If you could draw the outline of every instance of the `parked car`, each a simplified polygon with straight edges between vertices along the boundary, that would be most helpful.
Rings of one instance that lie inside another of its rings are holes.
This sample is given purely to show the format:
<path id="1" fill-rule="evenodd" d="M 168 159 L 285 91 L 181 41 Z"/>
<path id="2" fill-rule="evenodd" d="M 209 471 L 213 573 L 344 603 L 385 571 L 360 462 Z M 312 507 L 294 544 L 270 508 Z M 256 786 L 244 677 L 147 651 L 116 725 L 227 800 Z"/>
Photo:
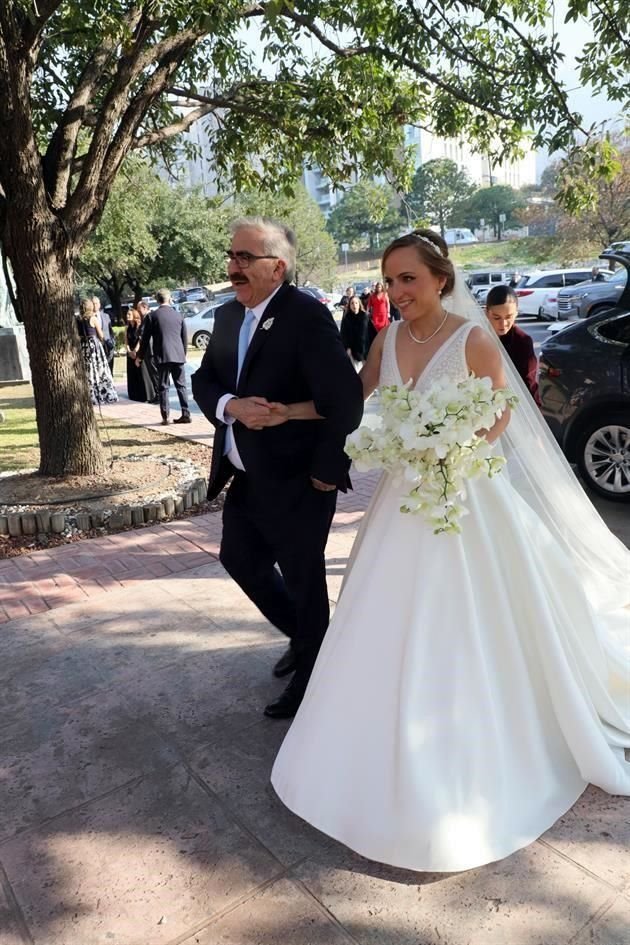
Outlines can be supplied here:
<path id="1" fill-rule="evenodd" d="M 206 302 L 210 300 L 210 296 L 207 289 L 203 286 L 194 286 L 192 287 L 174 289 L 171 294 L 172 302 L 180 304 L 186 302 Z"/>
<path id="2" fill-rule="evenodd" d="M 558 296 L 559 290 L 555 289 L 551 289 L 545 294 L 539 307 L 538 316 L 538 320 L 551 321 L 557 321 L 559 317 L 558 312 Z"/>
<path id="3" fill-rule="evenodd" d="M 620 298 L 627 282 L 627 271 L 623 267 L 615 273 L 607 277 L 606 281 L 581 283 L 572 288 L 558 291 L 558 318 L 565 319 L 575 316 L 582 318 L 586 318 L 616 304 Z"/>
<path id="4" fill-rule="evenodd" d="M 576 463 L 586 484 L 600 496 L 619 501 L 630 501 L 630 287 L 627 280 L 619 302 L 586 319 L 570 324 L 543 343 L 540 357 L 539 388 L 542 412 L 568 460 Z M 630 272 L 630 255 L 615 254 L 615 259 L 623 264 L 626 273 Z"/>
<path id="5" fill-rule="evenodd" d="M 334 311 L 335 305 L 332 301 L 329 295 L 320 288 L 316 286 L 308 285 L 309 286 L 303 285 L 298 287 L 300 291 L 305 292 L 315 298 L 327 307 L 332 312 Z"/>
<path id="6" fill-rule="evenodd" d="M 444 238 L 448 246 L 457 245 L 461 245 L 474 244 L 478 242 L 477 238 L 469 228 L 451 228 L 445 230 Z"/>
<path id="7" fill-rule="evenodd" d="M 574 269 L 536 270 L 523 276 L 515 290 L 519 300 L 519 311 L 523 315 L 542 317 L 539 311 L 545 297 L 553 289 L 560 289 L 566 286 L 572 286 L 589 279 L 591 275 L 591 269 Z"/>
<path id="8" fill-rule="evenodd" d="M 614 242 L 603 251 L 600 258 L 620 252 L 626 254 L 630 253 L 630 240 L 626 241 Z"/>
<path id="9" fill-rule="evenodd" d="M 189 343 L 199 349 L 205 349 L 210 341 L 214 326 L 214 313 L 219 306 L 215 301 L 212 304 L 202 309 L 197 313 L 184 311 Z"/>
<path id="10" fill-rule="evenodd" d="M 514 272 L 500 271 L 492 270 L 494 271 L 476 271 L 465 274 L 465 280 L 472 293 L 479 302 L 483 304 L 490 289 L 496 285 L 504 284 L 508 285 Z"/>

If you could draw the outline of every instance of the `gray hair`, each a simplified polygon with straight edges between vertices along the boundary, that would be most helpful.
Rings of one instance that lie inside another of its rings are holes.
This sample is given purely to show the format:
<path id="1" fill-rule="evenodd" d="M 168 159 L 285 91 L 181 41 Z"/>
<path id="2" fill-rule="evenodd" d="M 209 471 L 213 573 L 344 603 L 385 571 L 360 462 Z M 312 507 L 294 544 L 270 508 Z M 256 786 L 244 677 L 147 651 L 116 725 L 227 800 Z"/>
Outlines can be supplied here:
<path id="1" fill-rule="evenodd" d="M 245 228 L 255 229 L 261 232 L 263 239 L 263 246 L 265 254 L 276 257 L 284 261 L 286 266 L 285 280 L 289 282 L 294 281 L 296 273 L 296 251 L 297 243 L 294 231 L 286 225 L 269 217 L 261 216 L 252 216 L 238 219 L 232 223 L 231 228 L 232 235 Z"/>
<path id="2" fill-rule="evenodd" d="M 167 289 L 163 288 L 156 292 L 156 300 L 161 304 L 167 304 L 171 302 L 171 292 Z"/>

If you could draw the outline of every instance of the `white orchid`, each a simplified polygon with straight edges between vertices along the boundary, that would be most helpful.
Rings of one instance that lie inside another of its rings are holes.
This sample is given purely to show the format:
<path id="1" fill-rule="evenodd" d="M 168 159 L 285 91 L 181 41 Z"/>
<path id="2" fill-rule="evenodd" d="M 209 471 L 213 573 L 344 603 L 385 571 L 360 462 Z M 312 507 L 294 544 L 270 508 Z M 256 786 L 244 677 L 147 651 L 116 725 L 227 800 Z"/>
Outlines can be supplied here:
<path id="1" fill-rule="evenodd" d="M 508 390 L 493 390 L 491 379 L 471 377 L 459 383 L 447 379 L 436 382 L 428 391 L 421 393 L 410 389 L 411 384 L 381 388 L 382 415 L 378 418 L 372 417 L 347 439 L 346 449 L 359 471 L 382 468 L 392 475 L 395 483 L 407 491 L 401 497 L 400 512 L 423 515 L 436 533 L 459 533 L 459 520 L 468 513 L 464 504 L 466 497 L 466 480 L 482 475 L 493 476 L 503 468 L 506 459 L 493 453 L 491 445 L 478 432 L 490 428 L 505 409 L 516 405 L 518 399 Z"/>

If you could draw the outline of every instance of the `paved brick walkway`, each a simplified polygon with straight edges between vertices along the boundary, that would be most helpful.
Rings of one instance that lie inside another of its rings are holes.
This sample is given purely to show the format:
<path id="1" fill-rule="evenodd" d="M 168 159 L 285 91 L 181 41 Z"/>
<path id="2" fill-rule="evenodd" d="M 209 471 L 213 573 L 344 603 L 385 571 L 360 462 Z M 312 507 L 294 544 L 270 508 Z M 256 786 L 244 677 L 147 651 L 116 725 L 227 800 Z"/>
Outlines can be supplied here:
<path id="1" fill-rule="evenodd" d="M 538 841 L 502 862 L 461 874 L 417 874 L 380 866 L 358 857 L 297 819 L 278 801 L 268 782 L 271 766 L 288 725 L 263 718 L 260 709 L 284 685 L 271 677 L 271 667 L 286 645 L 223 571 L 217 557 L 221 515 L 214 513 L 39 552 L 0 563 L 1 624 L 0 629 L 0 945 L 630 945 L 630 820 L 627 801 L 590 788 L 570 812 Z M 374 477 L 357 477 L 355 492 L 342 496 L 326 552 L 330 595 L 335 601 L 357 527 L 374 486 Z M 610 523 L 628 522 L 614 510 Z"/>

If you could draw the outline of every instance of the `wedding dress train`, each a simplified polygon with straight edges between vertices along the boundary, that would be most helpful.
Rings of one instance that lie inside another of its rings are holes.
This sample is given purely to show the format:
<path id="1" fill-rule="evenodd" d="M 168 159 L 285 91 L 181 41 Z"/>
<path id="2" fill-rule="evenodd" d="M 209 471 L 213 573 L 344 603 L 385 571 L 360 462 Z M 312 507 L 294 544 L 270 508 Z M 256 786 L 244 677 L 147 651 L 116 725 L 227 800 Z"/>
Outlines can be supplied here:
<path id="1" fill-rule="evenodd" d="M 630 794 L 630 765 L 623 755 L 630 742 L 629 610 L 594 606 L 562 545 L 513 486 L 506 471 L 491 480 L 481 478 L 470 482 L 461 535 L 436 535 L 420 516 L 399 513 L 401 490 L 389 476 L 382 479 L 364 522 L 347 579 L 303 702 L 276 759 L 271 781 L 282 802 L 306 821 L 372 860 L 420 871 L 452 871 L 472 868 L 504 857 L 535 840 L 572 806 L 590 781 L 611 794 Z M 465 323 L 448 338 L 426 367 L 416 387 L 423 390 L 440 377 L 461 380 L 469 374 L 464 350 L 472 324 Z M 394 349 L 399 322 L 388 328 L 383 354 L 380 384 L 402 384 Z"/>

